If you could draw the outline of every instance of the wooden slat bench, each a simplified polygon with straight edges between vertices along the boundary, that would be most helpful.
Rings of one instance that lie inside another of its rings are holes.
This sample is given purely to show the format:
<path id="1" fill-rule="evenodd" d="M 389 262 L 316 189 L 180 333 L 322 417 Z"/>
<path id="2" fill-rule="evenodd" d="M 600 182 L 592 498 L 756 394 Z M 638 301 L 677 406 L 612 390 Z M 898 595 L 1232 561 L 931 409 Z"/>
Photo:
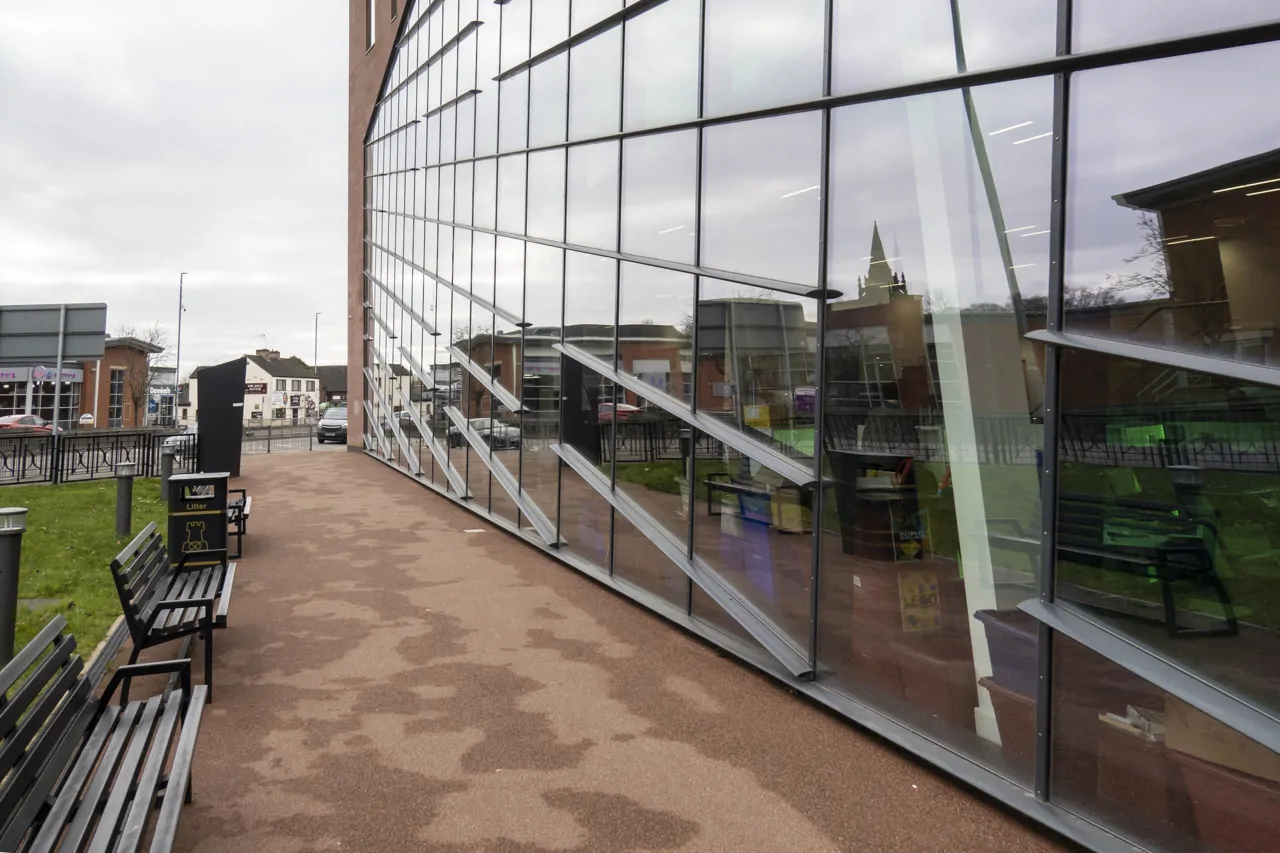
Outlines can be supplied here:
<path id="1" fill-rule="evenodd" d="M 190 774 L 207 688 L 191 685 L 189 659 L 119 667 L 113 674 L 100 700 L 93 697 L 94 684 L 83 674 L 84 664 L 62 616 L 57 616 L 0 673 L 0 729 L 0 849 L 9 853 L 47 853 L 51 851 L 138 851 L 155 816 L 148 849 L 154 853 L 172 849 L 181 807 L 191 799 Z M 140 676 L 178 674 L 182 689 L 133 702 L 110 703 L 117 689 Z"/>
<path id="2" fill-rule="evenodd" d="M 1113 571 L 1150 577 L 1160 583 L 1165 627 L 1170 637 L 1235 635 L 1239 628 L 1230 595 L 1214 567 L 1218 536 L 1216 519 L 1203 509 L 1128 498 L 1064 492 L 1057 497 L 1057 549 L 1060 560 Z M 1179 625 L 1172 582 L 1197 583 L 1214 591 L 1223 610 L 1223 627 L 1206 629 Z M 991 519 L 988 523 L 1012 529 L 1015 535 L 992 534 L 991 543 L 1039 556 L 1040 540 L 1028 536 L 1018 523 L 1008 519 Z"/>
<path id="3" fill-rule="evenodd" d="M 235 537 L 235 553 L 230 555 L 231 560 L 242 558 L 243 538 L 247 533 L 247 522 L 251 513 L 252 497 L 247 495 L 246 489 L 228 489 L 228 529 L 229 537 Z M 232 496 L 239 494 L 238 499 Z"/>
<path id="4" fill-rule="evenodd" d="M 213 701 L 213 629 L 225 627 L 237 564 L 228 562 L 226 549 L 183 552 L 176 567 L 171 565 L 167 549 L 155 523 L 151 523 L 111 562 L 111 570 L 133 645 L 129 663 L 134 663 L 143 649 L 186 637 L 183 655 L 193 636 L 199 635 L 204 642 L 206 699 Z M 216 559 L 214 565 L 186 566 L 189 560 L 204 560 Z M 128 688 L 126 684 L 123 697 L 127 700 Z"/>

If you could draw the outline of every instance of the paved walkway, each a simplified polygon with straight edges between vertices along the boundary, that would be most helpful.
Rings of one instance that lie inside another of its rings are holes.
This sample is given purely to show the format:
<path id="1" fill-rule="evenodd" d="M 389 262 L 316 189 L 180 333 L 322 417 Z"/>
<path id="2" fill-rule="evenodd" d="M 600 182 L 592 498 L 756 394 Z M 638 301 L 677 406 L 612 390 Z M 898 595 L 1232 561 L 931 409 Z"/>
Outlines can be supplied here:
<path id="1" fill-rule="evenodd" d="M 1036 853 L 1065 848 L 855 728 L 805 703 L 768 680 L 361 454 L 274 454 L 245 461 L 244 480 L 255 499 L 251 531 L 237 580 L 230 627 L 218 635 L 216 700 L 205 717 L 194 773 L 195 804 L 183 814 L 178 849 L 193 851 L 625 851 L 966 851 Z"/>

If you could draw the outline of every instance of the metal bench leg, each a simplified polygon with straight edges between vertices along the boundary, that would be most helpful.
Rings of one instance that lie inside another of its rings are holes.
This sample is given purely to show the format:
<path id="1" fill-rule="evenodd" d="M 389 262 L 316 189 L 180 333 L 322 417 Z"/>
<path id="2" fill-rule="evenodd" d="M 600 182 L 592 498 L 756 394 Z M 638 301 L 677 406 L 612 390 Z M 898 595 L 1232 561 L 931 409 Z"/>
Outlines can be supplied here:
<path id="1" fill-rule="evenodd" d="M 1238 634 L 1238 624 L 1233 604 L 1226 588 L 1217 574 L 1213 572 L 1208 575 L 1206 582 L 1215 590 L 1224 613 L 1224 617 L 1227 623 L 1227 627 L 1224 632 L 1227 635 L 1233 636 Z"/>
<path id="2" fill-rule="evenodd" d="M 205 667 L 205 682 L 208 688 L 206 703 L 211 704 L 213 696 L 213 627 L 211 623 L 207 623 L 204 633 Z"/>
<path id="3" fill-rule="evenodd" d="M 121 705 L 127 704 L 131 683 L 131 679 L 125 678 L 121 686 Z M 128 663 L 131 665 L 135 664 L 142 648 L 135 639 Z"/>
<path id="4" fill-rule="evenodd" d="M 1160 582 L 1165 615 L 1166 627 L 1168 636 L 1172 638 L 1178 637 L 1182 631 L 1177 622 L 1176 607 L 1171 582 L 1161 577 Z"/>

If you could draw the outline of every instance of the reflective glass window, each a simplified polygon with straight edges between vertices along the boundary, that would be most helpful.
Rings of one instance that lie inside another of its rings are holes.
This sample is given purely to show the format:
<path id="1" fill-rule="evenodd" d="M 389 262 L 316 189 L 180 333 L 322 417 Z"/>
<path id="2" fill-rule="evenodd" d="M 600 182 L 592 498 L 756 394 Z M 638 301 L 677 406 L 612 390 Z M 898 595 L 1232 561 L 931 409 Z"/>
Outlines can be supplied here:
<path id="1" fill-rule="evenodd" d="M 692 345 L 694 290 L 694 279 L 692 275 L 631 263 L 622 263 L 619 295 L 617 367 L 653 387 L 655 393 L 688 405 L 692 395 Z"/>
<path id="2" fill-rule="evenodd" d="M 570 50 L 569 139 L 579 139 L 617 132 L 620 112 L 622 27 L 615 27 Z"/>
<path id="3" fill-rule="evenodd" d="M 498 237 L 496 244 L 497 257 L 494 302 L 497 306 L 518 318 L 523 317 L 524 289 L 524 242 L 513 238 Z M 509 325 L 509 321 L 503 319 L 504 326 Z"/>
<path id="4" fill-rule="evenodd" d="M 624 109 L 624 129 L 629 130 L 672 123 L 698 117 L 699 0 L 668 0 L 628 21 L 625 28 Z"/>
<path id="5" fill-rule="evenodd" d="M 496 229 L 497 196 L 497 159 L 486 159 L 474 162 L 474 224 L 478 227 Z"/>
<path id="6" fill-rule="evenodd" d="M 473 163 L 463 163 L 455 167 L 455 211 L 454 218 L 457 223 L 468 225 L 472 223 L 472 210 L 474 202 L 473 185 Z"/>
<path id="7" fill-rule="evenodd" d="M 564 141 L 566 137 L 566 113 L 568 105 L 567 78 L 568 54 L 563 53 L 533 67 L 530 71 L 530 103 L 529 146 L 538 146 Z"/>
<path id="8" fill-rule="evenodd" d="M 697 133 L 691 130 L 667 134 L 650 135 L 629 139 L 623 143 L 622 252 L 691 264 L 694 260 Z"/>
<path id="9" fill-rule="evenodd" d="M 1052 81 L 1038 79 L 973 88 L 970 109 L 958 91 L 850 106 L 833 112 L 829 283 L 842 295 L 827 304 L 824 341 L 823 468 L 827 481 L 821 537 L 820 652 L 835 681 L 896 716 L 918 719 L 931 736 L 1029 786 L 1032 771 L 1012 753 L 1002 701 L 1034 716 L 1035 628 L 1015 608 L 1036 593 L 1039 541 L 1044 352 L 1023 337 L 1044 312 L 1049 250 L 1042 237 L 1020 238 L 1022 225 L 1046 221 L 1053 204 L 1048 154 L 1008 142 L 1010 123 L 1043 120 L 1053 105 Z M 1031 682 L 995 672 L 998 688 L 987 687 L 1006 644 L 1018 642 L 1029 657 Z"/>
<path id="10" fill-rule="evenodd" d="M 559 439 L 561 355 L 551 347 L 560 341 L 563 292 L 564 250 L 531 243 L 526 245 L 526 321 L 530 324 L 524 331 L 524 344 L 520 369 L 522 380 L 520 396 L 525 408 L 521 418 L 521 442 L 522 488 L 550 520 L 555 524 L 558 498 L 558 458 L 549 447 Z"/>
<path id="11" fill-rule="evenodd" d="M 498 142 L 499 150 L 504 152 L 527 148 L 528 130 L 529 71 L 525 71 L 515 76 L 500 82 L 499 137 Z"/>
<path id="12" fill-rule="evenodd" d="M 619 178 L 619 142 L 612 141 L 569 148 L 567 191 L 568 208 L 567 243 L 612 250 L 617 249 L 617 237 Z"/>
<path id="13" fill-rule="evenodd" d="M 1188 35 L 1280 19 L 1280 12 L 1272 0 L 1220 0 L 1211 4 L 1197 0 L 1127 0 L 1121 4 L 1102 0 L 1076 0 L 1072 16 L 1074 29 L 1072 45 L 1074 51 L 1088 51 Z"/>
<path id="14" fill-rule="evenodd" d="M 1280 44 L 1267 44 L 1079 73 L 1073 76 L 1071 116 L 1066 274 L 1066 325 L 1070 331 L 1128 339 L 1158 347 L 1203 351 L 1223 358 L 1280 365 L 1280 272 L 1280 156 L 1275 141 L 1280 131 L 1280 90 L 1268 86 L 1241 88 L 1249 81 L 1274 79 L 1280 71 Z"/>
<path id="15" fill-rule="evenodd" d="M 531 56 L 536 56 L 567 38 L 569 34 L 569 0 L 540 0 L 533 8 L 531 43 Z"/>
<path id="16" fill-rule="evenodd" d="M 572 14 L 571 29 L 574 34 L 621 10 L 623 6 L 622 0 L 575 0 L 572 4 Z"/>
<path id="17" fill-rule="evenodd" d="M 612 259 L 571 251 L 567 253 L 565 277 L 565 341 L 572 344 L 612 365 L 614 347 L 617 274 L 617 262 Z"/>
<path id="18" fill-rule="evenodd" d="M 833 94 L 868 90 L 968 71 L 983 70 L 1056 55 L 1057 0 L 957 0 L 949 6 L 926 0 L 906 0 L 889 4 L 871 0 L 835 0 L 833 23 Z"/>
<path id="19" fill-rule="evenodd" d="M 704 130 L 703 184 L 701 233 L 703 266 L 803 284 L 816 284 L 817 274 L 821 137 L 821 114 L 812 112 L 709 127 Z"/>
<path id="20" fill-rule="evenodd" d="M 1276 479 L 1280 468 L 1280 389 L 1170 367 L 1158 361 L 1138 361 L 1071 349 L 1062 354 L 1060 415 L 1057 580 L 1059 597 L 1088 608 L 1122 632 L 1259 703 L 1280 710 L 1280 667 L 1276 666 L 1280 628 L 1280 594 L 1280 485 Z"/>
<path id="21" fill-rule="evenodd" d="M 1240 852 L 1272 850 L 1280 821 L 1280 755 L 1189 704 L 1070 639 L 1058 634 L 1054 641 L 1052 797 L 1061 806 L 1132 835 L 1151 849 Z M 1025 736 L 1025 714 L 1019 717 L 1023 750 L 1035 744 Z"/>
<path id="22" fill-rule="evenodd" d="M 501 70 L 505 71 L 529 58 L 529 47 L 532 0 L 513 0 L 501 6 Z"/>
<path id="23" fill-rule="evenodd" d="M 498 158 L 498 205 L 497 230 L 520 234 L 524 233 L 525 225 L 526 181 L 526 155 L 521 154 Z"/>
<path id="24" fill-rule="evenodd" d="M 823 84 L 824 0 L 792 0 L 784 4 L 771 0 L 708 0 L 706 6 L 704 71 L 704 112 L 708 115 L 732 113 L 821 97 Z"/>
<path id="25" fill-rule="evenodd" d="M 530 153 L 528 163 L 528 235 L 559 241 L 564 239 L 565 191 L 565 171 L 566 153 L 564 148 Z"/>

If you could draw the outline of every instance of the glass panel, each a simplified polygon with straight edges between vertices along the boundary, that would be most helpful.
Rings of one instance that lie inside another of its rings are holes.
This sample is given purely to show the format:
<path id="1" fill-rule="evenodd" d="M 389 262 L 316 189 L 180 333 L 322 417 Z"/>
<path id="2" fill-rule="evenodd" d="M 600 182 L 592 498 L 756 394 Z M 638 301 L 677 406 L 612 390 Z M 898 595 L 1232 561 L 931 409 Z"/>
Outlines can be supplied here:
<path id="1" fill-rule="evenodd" d="M 571 251 L 567 253 L 565 291 L 565 342 L 570 343 L 612 365 L 613 359 L 615 328 L 615 308 L 617 273 L 617 263 L 610 259 Z"/>
<path id="2" fill-rule="evenodd" d="M 627 22 L 625 30 L 624 109 L 624 130 L 668 124 L 698 117 L 699 0 L 668 0 Z"/>
<path id="3" fill-rule="evenodd" d="M 526 189 L 526 155 L 522 154 L 498 158 L 498 193 L 497 230 L 518 234 L 523 234 L 525 226 Z"/>
<path id="4" fill-rule="evenodd" d="M 1070 639 L 1057 634 L 1054 642 L 1052 795 L 1059 804 L 1133 836 L 1155 849 L 1234 853 L 1254 853 L 1272 849 L 1280 824 L 1280 755 Z"/>
<path id="5" fill-rule="evenodd" d="M 560 340 L 564 254 L 562 250 L 531 243 L 526 245 L 527 319 L 531 325 L 525 330 L 522 372 L 521 398 L 526 408 L 522 415 L 522 488 L 554 524 L 556 520 L 559 489 L 558 459 L 549 447 L 559 438 L 561 355 L 551 347 Z"/>
<path id="6" fill-rule="evenodd" d="M 474 224 L 478 227 L 496 229 L 497 180 L 497 160 L 493 159 L 475 161 L 475 195 Z"/>
<path id="7" fill-rule="evenodd" d="M 618 368 L 640 379 L 672 400 L 689 404 L 691 397 L 692 347 L 694 279 L 691 275 L 630 263 L 622 263 L 619 315 Z"/>
<path id="8" fill-rule="evenodd" d="M 1280 45 L 1269 44 L 1080 73 L 1073 84 L 1066 273 L 1067 327 L 1072 331 L 1129 339 L 1159 347 L 1203 351 L 1226 358 L 1280 365 L 1280 340 L 1274 336 L 1280 317 L 1280 159 L 1275 140 L 1280 132 L 1280 91 L 1273 87 L 1250 88 L 1246 101 L 1223 95 L 1241 89 L 1241 81 L 1274 79 L 1280 71 Z"/>
<path id="9" fill-rule="evenodd" d="M 620 112 L 622 27 L 615 27 L 571 49 L 569 139 L 579 139 L 617 132 Z"/>
<path id="10" fill-rule="evenodd" d="M 1275 710 L 1280 704 L 1280 564 L 1280 389 L 1074 349 L 1062 355 L 1058 595 L 1087 607 L 1118 629 L 1190 668 Z"/>
<path id="11" fill-rule="evenodd" d="M 825 0 L 794 0 L 781 4 L 768 0 L 707 0 L 705 30 L 707 40 L 704 61 L 704 110 L 707 115 L 733 113 L 816 98 L 822 96 L 823 76 Z"/>
<path id="12" fill-rule="evenodd" d="M 623 143 L 622 252 L 685 263 L 694 262 L 697 133 L 691 130 L 629 139 Z"/>
<path id="13" fill-rule="evenodd" d="M 514 77 L 500 82 L 499 139 L 499 151 L 505 152 L 527 148 L 528 124 L 528 93 L 529 72 L 525 71 Z"/>
<path id="14" fill-rule="evenodd" d="M 1014 608 L 1037 593 L 1043 349 L 1023 341 L 1029 318 L 1042 314 L 1049 246 L 1040 239 L 1017 239 L 1021 223 L 1046 222 L 1053 201 L 1046 153 L 1005 143 L 1000 127 L 1048 114 L 1053 96 L 1051 80 L 1038 79 L 972 89 L 970 111 L 960 91 L 850 106 L 833 112 L 830 280 L 844 295 L 827 305 L 824 342 L 823 471 L 831 483 L 823 497 L 819 652 L 833 682 L 960 752 L 1029 787 L 1032 774 L 1020 741 L 1010 739 L 1008 713 L 1034 715 L 1036 628 Z M 999 668 L 1015 653 L 1022 668 L 1011 674 Z"/>
<path id="15" fill-rule="evenodd" d="M 1223 0 L 1210 4 L 1195 0 L 1128 0 L 1122 3 L 1113 3 L 1106 0 L 1076 0 L 1072 17 L 1074 31 L 1072 45 L 1074 51 L 1080 52 L 1164 39 L 1276 20 L 1280 13 L 1273 0 Z"/>
<path id="16" fill-rule="evenodd" d="M 446 222 L 451 222 L 454 210 L 454 183 L 453 178 L 454 166 L 445 166 L 440 169 L 439 190 L 439 219 Z M 398 221 L 395 224 L 398 229 L 400 225 Z"/>
<path id="17" fill-rule="evenodd" d="M 538 146 L 564 141 L 566 137 L 566 113 L 568 105 L 567 79 L 568 67 L 568 54 L 564 53 L 534 66 L 530 72 L 531 76 L 529 146 Z"/>
<path id="18" fill-rule="evenodd" d="M 617 250 L 619 143 L 613 141 L 569 148 L 568 185 L 568 205 L 567 243 L 611 250 Z"/>
<path id="19" fill-rule="evenodd" d="M 529 154 L 528 198 L 528 232 L 530 236 L 560 241 L 564 239 L 565 181 L 565 168 L 566 154 L 564 148 L 548 151 Z"/>
<path id="20" fill-rule="evenodd" d="M 501 53 L 501 69 L 505 71 L 529 58 L 530 21 L 532 0 L 513 0 L 502 6 L 501 23 L 502 48 Z"/>
<path id="21" fill-rule="evenodd" d="M 951 5 L 960 22 L 932 0 L 907 0 L 890 4 L 867 0 L 835 0 L 833 24 L 833 94 L 868 90 L 953 74 L 959 69 L 973 72 L 1056 55 L 1057 0 L 956 0 Z"/>
<path id="22" fill-rule="evenodd" d="M 572 32 L 575 34 L 623 8 L 622 0 L 575 0 L 572 4 Z"/>
<path id="23" fill-rule="evenodd" d="M 613 536 L 615 576 L 622 579 L 677 605 L 683 610 L 687 600 L 689 578 L 621 514 L 615 513 Z"/>
<path id="24" fill-rule="evenodd" d="M 472 221 L 472 210 L 474 199 L 472 183 L 473 163 L 463 163 L 455 167 L 455 221 L 461 224 L 470 225 Z"/>
<path id="25" fill-rule="evenodd" d="M 457 120 L 457 141 L 455 155 L 457 159 L 465 159 L 473 157 L 475 153 L 474 145 L 475 135 L 475 113 L 476 103 L 474 97 L 460 103 L 456 108 Z"/>
<path id="26" fill-rule="evenodd" d="M 695 557 L 704 560 L 718 576 L 770 621 L 780 635 L 788 637 L 795 648 L 806 649 L 809 645 L 813 490 L 796 486 L 727 446 L 695 431 L 694 463 L 693 540 Z"/>
<path id="27" fill-rule="evenodd" d="M 486 23 L 477 30 L 477 86 L 482 92 L 476 99 L 476 135 L 475 154 L 480 155 L 495 153 L 497 143 L 498 84 L 492 80 L 499 72 L 499 16 L 503 7 L 490 3 L 479 3 L 479 16 Z"/>
<path id="28" fill-rule="evenodd" d="M 440 114 L 440 123 L 441 143 L 440 150 L 441 162 L 449 162 L 455 158 L 456 144 L 456 111 L 451 107 Z"/>
<path id="29" fill-rule="evenodd" d="M 569 0 L 539 0 L 533 14 L 531 44 L 531 55 L 536 56 L 551 47 L 568 38 L 569 14 Z"/>
<path id="30" fill-rule="evenodd" d="M 500 308 L 509 312 L 517 317 L 523 317 L 523 291 L 524 241 L 500 236 L 497 240 L 496 284 L 494 302 Z M 508 323 L 504 320 L 504 328 Z M 515 390 L 514 384 L 510 390 Z"/>
<path id="31" fill-rule="evenodd" d="M 814 410 L 817 375 L 817 299 L 757 289 L 705 277 L 699 284 L 698 321 L 697 409 L 792 458 L 804 466 L 812 463 L 814 449 Z"/>
<path id="32" fill-rule="evenodd" d="M 602 423 L 612 423 L 616 437 L 612 459 L 615 465 L 615 488 L 628 496 L 651 516 L 653 521 L 680 543 L 688 543 L 691 487 L 688 476 L 693 431 L 682 421 L 657 408 L 649 401 L 630 392 L 620 390 L 615 401 L 601 403 L 596 418 Z M 671 570 L 682 579 L 686 575 L 672 564 Z M 699 486 L 697 491 L 699 498 L 705 498 L 705 487 Z"/>
<path id="33" fill-rule="evenodd" d="M 471 451 L 467 440 L 459 429 L 450 421 L 447 432 L 451 458 L 456 469 L 466 478 L 468 487 L 477 505 L 487 508 L 489 501 L 489 473 L 487 468 Z M 462 352 L 469 355 L 472 349 L 472 307 L 470 301 L 457 293 L 442 294 L 443 299 L 452 303 L 451 342 Z M 486 392 L 467 371 L 458 366 L 455 374 L 459 392 L 454 404 L 466 419 L 475 418 Z M 478 326 L 487 325 L 484 316 L 477 316 L 475 321 Z M 454 363 L 454 358 L 445 352 L 441 358 Z M 487 321 L 491 329 L 492 318 Z"/>
<path id="34" fill-rule="evenodd" d="M 816 284 L 817 274 L 821 138 L 821 113 L 812 112 L 710 127 L 704 129 L 704 162 L 701 235 L 702 245 L 701 261 L 703 266 L 804 284 Z"/>
<path id="35" fill-rule="evenodd" d="M 608 456 L 612 441 L 612 423 L 598 419 L 600 408 L 609 404 L 615 399 L 614 386 L 605 378 L 565 357 L 562 361 L 563 395 L 562 429 L 564 443 L 578 452 L 607 477 L 609 470 Z M 562 472 L 561 511 L 561 532 L 571 551 L 605 569 L 609 566 L 611 507 L 597 492 L 567 466 Z"/>

